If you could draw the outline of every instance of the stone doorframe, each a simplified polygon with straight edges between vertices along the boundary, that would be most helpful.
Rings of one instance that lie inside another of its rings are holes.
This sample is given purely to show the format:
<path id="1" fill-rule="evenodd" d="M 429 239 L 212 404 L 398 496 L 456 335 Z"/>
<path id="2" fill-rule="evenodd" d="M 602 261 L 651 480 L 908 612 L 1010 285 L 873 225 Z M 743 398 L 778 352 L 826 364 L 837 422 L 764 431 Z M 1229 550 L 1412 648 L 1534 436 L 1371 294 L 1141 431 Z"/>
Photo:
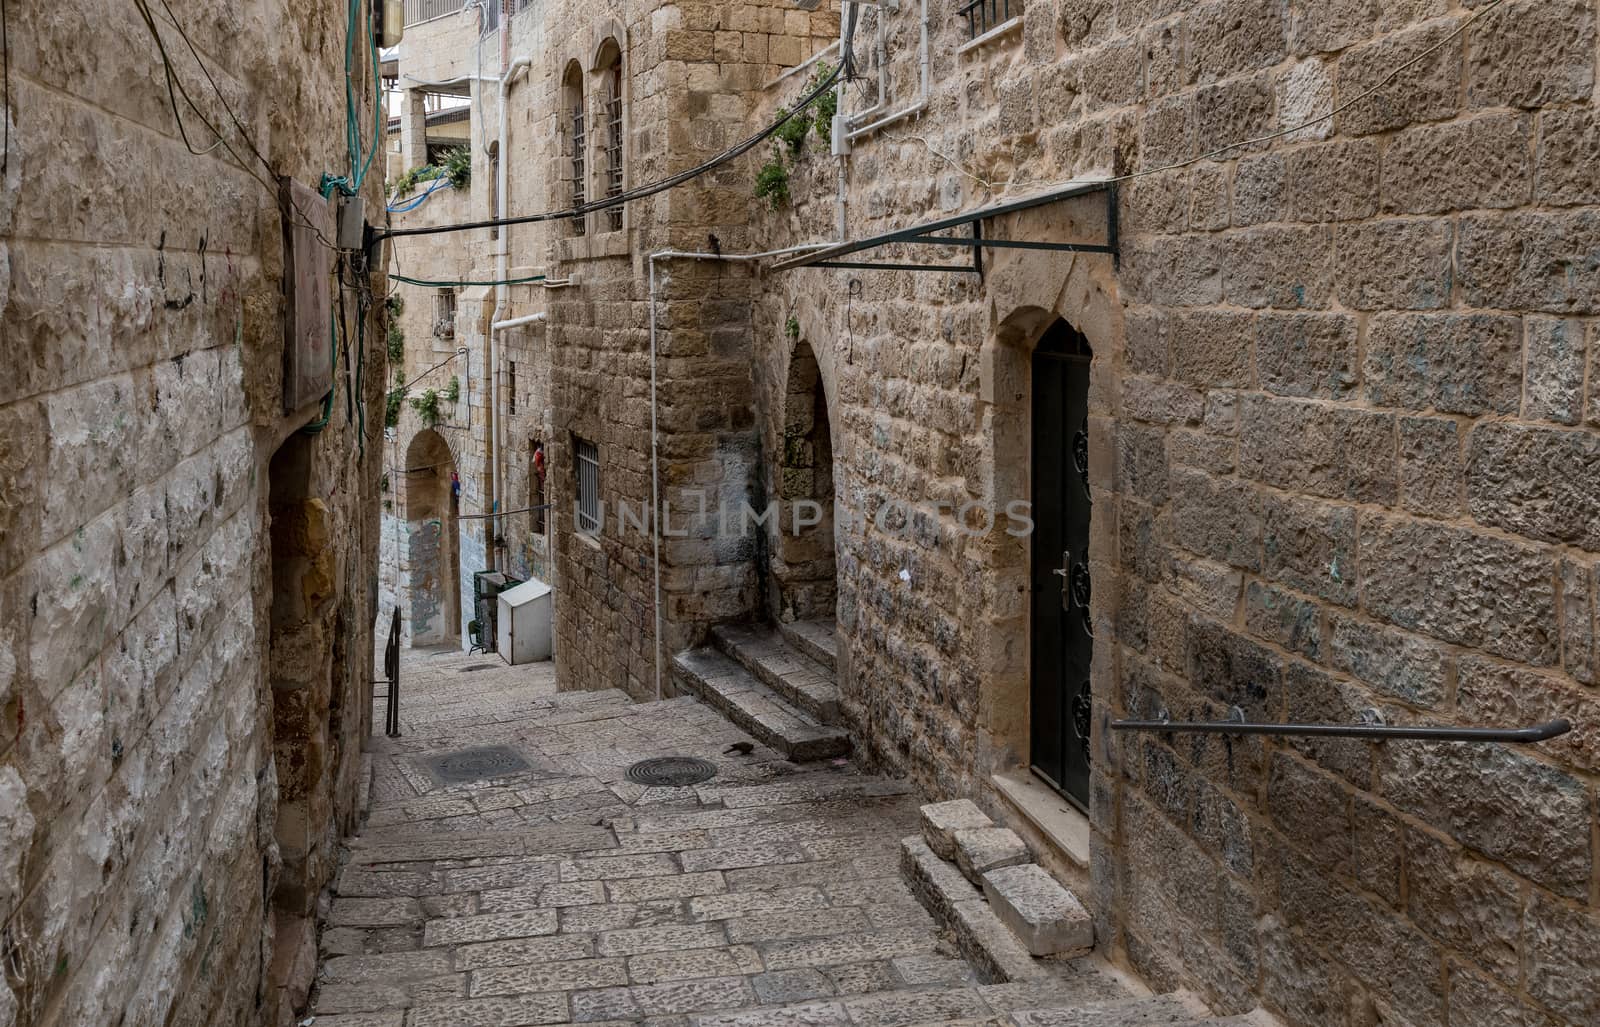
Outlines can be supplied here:
<path id="1" fill-rule="evenodd" d="M 971 491 L 1002 511 L 1009 501 L 1031 497 L 1031 365 L 1034 346 L 1058 317 L 1085 335 L 1093 351 L 1089 396 L 1090 485 L 1096 513 L 1090 528 L 1090 565 L 1094 586 L 1090 607 L 1096 638 L 1090 683 L 1096 711 L 1091 742 L 1092 762 L 1103 765 L 1108 756 L 1104 728 L 1115 691 L 1114 613 L 1119 592 L 1114 494 L 1114 415 L 1118 402 L 1120 369 L 1124 362 L 1124 327 L 1112 262 L 1105 255 L 1003 250 L 993 257 L 985 280 L 990 329 L 980 354 L 979 422 L 989 449 Z M 985 541 L 988 608 L 979 629 L 978 658 L 980 673 L 976 768 L 984 782 L 995 773 L 1028 772 L 1030 743 L 1030 541 L 997 529 Z M 1061 202 L 1001 219 L 997 237 L 1059 240 L 1090 238 L 1103 230 L 1103 213 L 1086 212 L 1085 206 Z M 1091 807 L 1101 797 L 1091 775 Z M 1098 822 L 1110 810 L 1093 813 Z M 1022 461 L 1008 455 L 1028 454 Z"/>

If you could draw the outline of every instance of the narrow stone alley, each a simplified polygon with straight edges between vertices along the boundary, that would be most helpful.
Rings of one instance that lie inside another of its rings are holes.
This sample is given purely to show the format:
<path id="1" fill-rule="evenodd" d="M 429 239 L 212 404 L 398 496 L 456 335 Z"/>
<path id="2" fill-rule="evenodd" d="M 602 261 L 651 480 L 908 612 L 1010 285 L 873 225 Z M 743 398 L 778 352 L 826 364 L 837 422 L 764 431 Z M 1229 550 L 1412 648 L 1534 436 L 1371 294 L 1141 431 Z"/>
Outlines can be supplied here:
<path id="1" fill-rule="evenodd" d="M 1203 1009 L 1188 995 L 1153 997 L 1098 960 L 1039 961 L 1042 972 L 1028 982 L 985 984 L 900 877 L 902 837 L 918 831 L 918 801 L 905 783 L 860 773 L 847 759 L 795 765 L 759 744 L 693 697 L 637 705 L 619 691 L 557 693 L 550 663 L 510 668 L 495 659 L 437 650 L 407 650 L 402 667 L 402 737 L 374 739 L 369 817 L 348 847 L 323 933 L 313 1004 L 316 1027 L 465 1027 L 584 1022 L 751 1027 L 755 1025 L 964 1023 L 1105 1025 L 1198 1023 Z M 649 787 L 630 780 L 629 767 L 661 757 L 689 757 L 714 765 L 716 775 L 699 785 Z"/>

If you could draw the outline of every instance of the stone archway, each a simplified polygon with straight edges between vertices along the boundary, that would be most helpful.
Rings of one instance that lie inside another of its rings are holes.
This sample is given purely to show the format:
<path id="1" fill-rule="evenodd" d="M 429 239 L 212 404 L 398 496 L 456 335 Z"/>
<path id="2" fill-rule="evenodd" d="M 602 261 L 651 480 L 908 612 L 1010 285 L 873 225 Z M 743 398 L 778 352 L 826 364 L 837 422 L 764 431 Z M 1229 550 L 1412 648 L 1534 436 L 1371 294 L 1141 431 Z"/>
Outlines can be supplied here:
<path id="1" fill-rule="evenodd" d="M 407 447 L 397 490 L 405 523 L 403 583 L 408 596 L 409 645 L 415 646 L 459 644 L 461 614 L 457 495 L 454 488 L 455 461 L 449 446 L 438 432 L 426 428 L 417 432 Z"/>
<path id="2" fill-rule="evenodd" d="M 835 491 L 832 430 L 827 393 L 815 354 L 809 344 L 801 340 L 792 352 L 781 402 L 781 416 L 774 463 L 774 487 L 771 494 L 779 506 L 770 556 L 771 584 L 771 612 L 775 621 L 834 620 L 837 594 L 835 543 Z"/>

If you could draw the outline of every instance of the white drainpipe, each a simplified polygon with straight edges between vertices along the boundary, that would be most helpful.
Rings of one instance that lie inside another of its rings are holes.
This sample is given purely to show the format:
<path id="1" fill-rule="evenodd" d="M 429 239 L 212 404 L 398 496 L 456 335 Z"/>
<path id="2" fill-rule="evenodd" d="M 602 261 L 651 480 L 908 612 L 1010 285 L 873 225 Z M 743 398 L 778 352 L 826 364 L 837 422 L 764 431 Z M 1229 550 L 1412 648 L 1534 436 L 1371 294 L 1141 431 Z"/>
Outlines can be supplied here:
<path id="1" fill-rule="evenodd" d="M 491 512 L 498 513 L 504 493 L 502 472 L 504 419 L 501 410 L 500 382 L 501 364 L 495 328 L 502 323 L 508 304 L 508 286 L 497 283 L 495 305 L 488 335 L 488 373 L 490 381 L 491 503 Z M 507 63 L 499 81 L 498 100 L 498 138 L 494 219 L 503 220 L 505 216 L 508 170 L 506 155 L 508 131 L 508 93 L 510 84 L 517 73 L 531 66 L 531 57 L 524 54 Z M 495 254 L 496 282 L 503 283 L 507 276 L 509 241 L 509 226 L 500 226 Z M 491 566 L 504 571 L 494 538 L 498 520 L 492 520 L 488 544 Z M 508 33 L 508 26 L 501 24 L 503 39 Z"/>

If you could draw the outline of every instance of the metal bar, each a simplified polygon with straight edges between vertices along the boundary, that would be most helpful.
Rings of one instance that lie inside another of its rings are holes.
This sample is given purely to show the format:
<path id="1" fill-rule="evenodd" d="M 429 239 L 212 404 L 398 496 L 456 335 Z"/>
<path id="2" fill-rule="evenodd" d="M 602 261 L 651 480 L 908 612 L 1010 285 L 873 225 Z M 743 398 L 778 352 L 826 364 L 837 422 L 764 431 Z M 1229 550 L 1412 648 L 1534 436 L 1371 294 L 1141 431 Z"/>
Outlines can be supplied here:
<path id="1" fill-rule="evenodd" d="M 1073 182 L 1051 191 L 888 233 L 827 247 L 773 264 L 772 270 L 779 271 L 831 262 L 837 258 L 917 236 L 925 236 L 948 229 L 968 225 L 980 219 L 1000 216 L 1078 196 L 1107 190 L 1112 187 L 1106 181 Z"/>
<path id="2" fill-rule="evenodd" d="M 958 246 L 975 246 L 989 248 L 1008 248 L 1034 250 L 1107 253 L 1114 252 L 1111 246 L 1103 244 L 1085 244 L 1003 239 L 987 239 L 980 236 L 944 236 L 940 237 L 916 236 L 894 240 L 893 243 L 910 243 Z"/>
<path id="3" fill-rule="evenodd" d="M 1120 248 L 1118 214 L 1118 186 L 1114 181 L 1109 187 L 1106 194 L 1107 210 L 1107 246 L 1113 257 L 1113 269 L 1120 269 Z"/>
<path id="4" fill-rule="evenodd" d="M 906 263 L 889 263 L 829 261 L 817 262 L 808 266 L 827 268 L 850 269 L 927 271 L 940 271 L 973 273 L 976 269 L 970 265 L 930 265 Z"/>
<path id="5" fill-rule="evenodd" d="M 1548 740 L 1570 732 L 1573 728 L 1567 719 L 1558 719 L 1527 727 L 1516 728 L 1457 727 L 1444 725 L 1322 724 L 1275 724 L 1234 721 L 1204 722 L 1123 719 L 1111 721 L 1110 727 L 1115 730 L 1181 733 L 1201 733 L 1280 736 L 1346 737 L 1376 740 L 1403 739 L 1443 741 L 1531 743 Z"/>

